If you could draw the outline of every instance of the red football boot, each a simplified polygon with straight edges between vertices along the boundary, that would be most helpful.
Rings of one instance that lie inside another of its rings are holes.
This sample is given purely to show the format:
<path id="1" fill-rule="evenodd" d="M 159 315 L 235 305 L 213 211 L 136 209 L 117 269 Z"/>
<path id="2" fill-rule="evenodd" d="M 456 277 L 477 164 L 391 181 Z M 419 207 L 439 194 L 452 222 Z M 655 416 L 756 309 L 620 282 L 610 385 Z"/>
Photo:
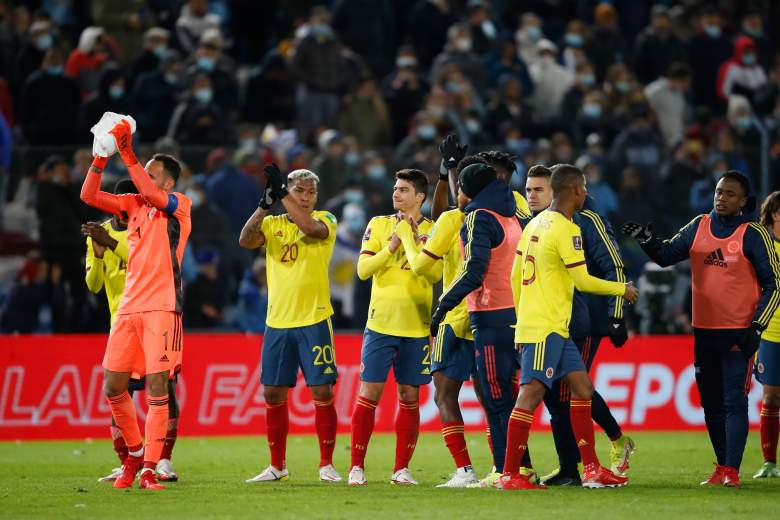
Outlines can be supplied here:
<path id="1" fill-rule="evenodd" d="M 126 488 L 131 487 L 135 479 L 137 473 L 143 464 L 143 455 L 137 456 L 128 455 L 123 466 L 123 470 L 122 475 L 115 480 L 113 484 L 113 488 Z"/>
<path id="2" fill-rule="evenodd" d="M 723 485 L 729 487 L 734 487 L 736 488 L 741 487 L 741 482 L 739 476 L 739 470 L 736 468 L 727 466 L 723 466 Z"/>
<path id="3" fill-rule="evenodd" d="M 166 486 L 159 484 L 153 470 L 146 467 L 141 473 L 139 480 L 139 488 L 143 489 L 158 490 L 162 490 L 166 489 Z"/>
<path id="4" fill-rule="evenodd" d="M 531 482 L 531 475 L 527 475 L 504 473 L 497 482 L 495 486 L 497 489 L 508 490 L 546 490 L 546 487 Z"/>
<path id="5" fill-rule="evenodd" d="M 603 467 L 596 463 L 592 463 L 584 468 L 582 479 L 582 487 L 587 488 L 608 488 L 621 487 L 628 484 L 628 477 L 616 475 L 608 469 Z"/>
<path id="6" fill-rule="evenodd" d="M 711 476 L 706 480 L 701 482 L 701 485 L 723 485 L 724 481 L 725 473 L 726 466 L 715 464 L 715 469 Z"/>

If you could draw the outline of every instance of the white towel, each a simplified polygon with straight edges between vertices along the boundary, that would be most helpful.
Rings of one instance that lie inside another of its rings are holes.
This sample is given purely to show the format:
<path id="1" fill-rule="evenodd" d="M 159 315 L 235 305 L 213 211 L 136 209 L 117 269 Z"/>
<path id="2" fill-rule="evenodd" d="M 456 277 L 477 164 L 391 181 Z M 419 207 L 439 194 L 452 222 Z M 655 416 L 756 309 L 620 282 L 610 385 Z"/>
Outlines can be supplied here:
<path id="1" fill-rule="evenodd" d="M 93 156 L 111 157 L 117 151 L 115 139 L 109 132 L 124 119 L 127 120 L 131 127 L 131 132 L 135 134 L 136 128 L 136 122 L 132 116 L 119 114 L 111 112 L 105 112 L 100 121 L 91 128 L 91 132 L 95 136 L 93 140 Z"/>

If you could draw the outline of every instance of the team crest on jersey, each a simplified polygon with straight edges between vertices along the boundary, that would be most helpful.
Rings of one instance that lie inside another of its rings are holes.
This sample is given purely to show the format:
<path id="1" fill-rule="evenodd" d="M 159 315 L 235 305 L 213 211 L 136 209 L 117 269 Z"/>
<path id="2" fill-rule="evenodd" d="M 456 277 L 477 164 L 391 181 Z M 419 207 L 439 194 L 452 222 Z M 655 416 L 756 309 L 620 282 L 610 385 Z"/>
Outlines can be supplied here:
<path id="1" fill-rule="evenodd" d="M 727 246 L 727 248 L 728 252 L 733 254 L 738 253 L 740 249 L 740 245 L 738 241 L 734 240 L 735 241 L 730 241 Z"/>
<path id="2" fill-rule="evenodd" d="M 371 229 L 369 228 L 367 228 L 363 236 L 362 240 L 365 241 L 369 240 L 371 236 Z"/>
<path id="3" fill-rule="evenodd" d="M 573 239 L 573 246 L 575 250 L 582 250 L 582 238 L 579 236 L 574 236 Z"/>
<path id="4" fill-rule="evenodd" d="M 548 367 L 545 372 L 545 374 L 546 378 L 550 379 L 552 378 L 554 374 L 554 370 L 552 367 Z"/>
<path id="5" fill-rule="evenodd" d="M 426 244 L 429 239 L 429 235 L 420 235 L 419 238 L 422 243 L 422 244 Z"/>
<path id="6" fill-rule="evenodd" d="M 763 374 L 765 370 L 764 364 L 760 362 L 757 366 L 757 371 L 759 374 Z"/>

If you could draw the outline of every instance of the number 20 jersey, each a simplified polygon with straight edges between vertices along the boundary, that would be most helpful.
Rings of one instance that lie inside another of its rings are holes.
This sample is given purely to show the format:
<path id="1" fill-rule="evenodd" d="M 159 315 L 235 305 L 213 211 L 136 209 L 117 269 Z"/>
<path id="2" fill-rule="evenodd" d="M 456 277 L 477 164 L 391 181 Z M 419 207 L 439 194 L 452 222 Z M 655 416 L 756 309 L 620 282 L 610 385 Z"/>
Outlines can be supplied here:
<path id="1" fill-rule="evenodd" d="M 288 328 L 309 326 L 327 319 L 334 313 L 330 299 L 328 269 L 336 238 L 337 225 L 336 218 L 328 211 L 313 211 L 312 217 L 326 225 L 329 232 L 328 237 L 323 240 L 307 237 L 286 214 L 266 217 L 261 224 L 261 230 L 265 238 L 269 305 L 266 321 L 267 325 L 274 328 Z"/>

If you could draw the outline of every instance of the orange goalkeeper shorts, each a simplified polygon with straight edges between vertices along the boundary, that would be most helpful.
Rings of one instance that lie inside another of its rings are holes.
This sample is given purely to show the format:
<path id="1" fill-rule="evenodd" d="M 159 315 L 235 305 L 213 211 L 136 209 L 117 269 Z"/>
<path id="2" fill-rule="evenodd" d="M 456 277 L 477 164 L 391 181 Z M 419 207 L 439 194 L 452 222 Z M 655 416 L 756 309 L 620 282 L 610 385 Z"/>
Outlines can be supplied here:
<path id="1" fill-rule="evenodd" d="M 182 317 L 180 313 L 169 311 L 149 311 L 118 315 L 111 329 L 102 365 L 105 369 L 116 372 L 130 372 L 140 375 L 153 374 L 168 371 L 171 377 L 181 369 L 183 337 Z"/>

